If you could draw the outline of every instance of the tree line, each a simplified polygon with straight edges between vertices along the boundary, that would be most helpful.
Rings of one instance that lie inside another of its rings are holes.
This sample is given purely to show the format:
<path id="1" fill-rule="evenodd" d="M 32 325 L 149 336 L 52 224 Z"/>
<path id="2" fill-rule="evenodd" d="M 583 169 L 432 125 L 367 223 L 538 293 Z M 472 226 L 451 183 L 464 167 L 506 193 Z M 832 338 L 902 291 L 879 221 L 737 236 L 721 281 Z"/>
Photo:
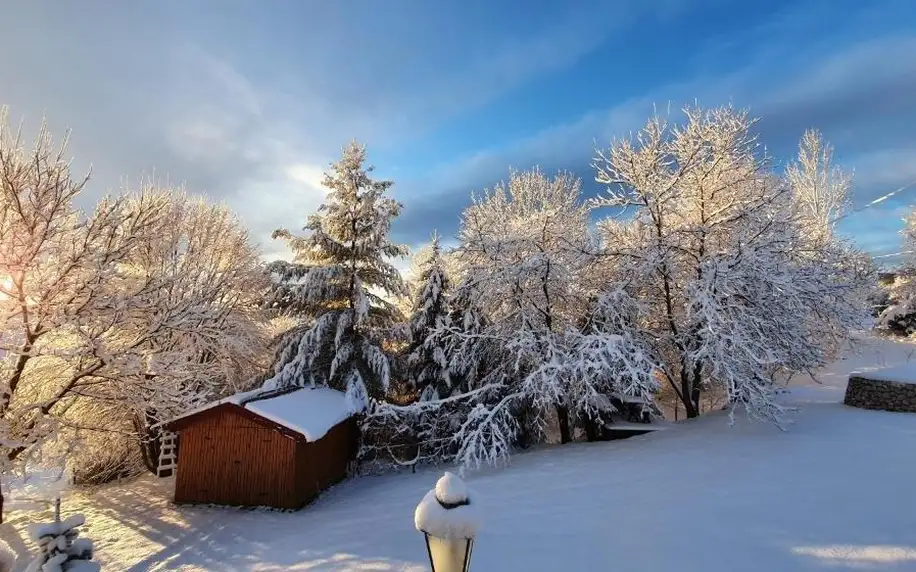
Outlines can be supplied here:
<path id="1" fill-rule="evenodd" d="M 777 396 L 783 380 L 826 363 L 862 322 L 875 275 L 870 258 L 836 233 L 833 223 L 849 209 L 849 178 L 832 164 L 831 148 L 812 130 L 802 137 L 798 159 L 781 170 L 752 134 L 755 120 L 741 110 L 689 108 L 676 125 L 656 116 L 635 134 L 596 151 L 592 167 L 603 193 L 585 198 L 580 180 L 568 172 L 512 171 L 507 181 L 473 195 L 451 248 L 436 237 L 415 258 L 409 280 L 393 264 L 410 253 L 391 239 L 390 228 L 404 207 L 390 196 L 391 181 L 375 180 L 363 146 L 352 142 L 325 174 L 326 201 L 306 219 L 302 234 L 279 228 L 273 237 L 287 243 L 294 258 L 265 265 L 242 222 L 227 208 L 154 182 L 99 202 L 91 213 L 73 205 L 89 179 L 72 173 L 65 149 L 43 127 L 32 144 L 0 120 L 0 468 L 6 473 L 33 462 L 66 457 L 87 482 L 155 464 L 159 423 L 201 403 L 252 387 L 320 384 L 346 391 L 351 408 L 363 415 L 363 458 L 389 463 L 451 462 L 467 467 L 500 463 L 519 447 L 556 438 L 561 442 L 592 438 L 627 407 L 651 418 L 662 394 L 677 400 L 689 418 L 702 414 L 704 395 L 718 394 L 730 409 L 782 424 L 786 413 Z"/>

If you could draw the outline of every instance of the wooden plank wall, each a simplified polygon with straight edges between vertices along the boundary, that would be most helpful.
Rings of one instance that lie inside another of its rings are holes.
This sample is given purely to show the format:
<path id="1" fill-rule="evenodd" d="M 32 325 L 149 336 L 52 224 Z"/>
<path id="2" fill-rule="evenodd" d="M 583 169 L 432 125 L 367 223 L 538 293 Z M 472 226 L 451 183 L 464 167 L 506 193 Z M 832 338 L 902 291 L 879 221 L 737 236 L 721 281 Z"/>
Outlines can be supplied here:
<path id="1" fill-rule="evenodd" d="M 181 430 L 179 456 L 174 501 L 181 503 L 209 503 L 248 506 L 270 506 L 284 508 L 296 508 L 300 505 L 295 484 L 295 465 L 296 441 L 231 410 L 221 410 L 205 416 Z"/>
<path id="2" fill-rule="evenodd" d="M 300 503 L 304 505 L 318 495 L 321 491 L 346 478 L 348 463 L 356 457 L 358 442 L 358 426 L 355 418 L 351 418 L 331 428 L 323 438 L 313 442 L 301 442 L 297 445 L 296 460 L 296 483 L 297 493 Z"/>

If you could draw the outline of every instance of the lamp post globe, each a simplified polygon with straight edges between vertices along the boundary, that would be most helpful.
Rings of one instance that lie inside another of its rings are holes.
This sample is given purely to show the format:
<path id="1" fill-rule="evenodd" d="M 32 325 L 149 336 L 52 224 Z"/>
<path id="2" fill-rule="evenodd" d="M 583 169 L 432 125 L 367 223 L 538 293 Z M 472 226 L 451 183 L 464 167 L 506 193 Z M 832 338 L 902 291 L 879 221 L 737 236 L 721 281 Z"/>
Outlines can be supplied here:
<path id="1" fill-rule="evenodd" d="M 464 482 L 456 475 L 446 472 L 438 481 L 435 488 L 429 491 L 417 506 L 415 513 L 415 526 L 424 536 L 429 561 L 433 572 L 469 572 L 474 540 L 478 528 L 477 509 Z"/>

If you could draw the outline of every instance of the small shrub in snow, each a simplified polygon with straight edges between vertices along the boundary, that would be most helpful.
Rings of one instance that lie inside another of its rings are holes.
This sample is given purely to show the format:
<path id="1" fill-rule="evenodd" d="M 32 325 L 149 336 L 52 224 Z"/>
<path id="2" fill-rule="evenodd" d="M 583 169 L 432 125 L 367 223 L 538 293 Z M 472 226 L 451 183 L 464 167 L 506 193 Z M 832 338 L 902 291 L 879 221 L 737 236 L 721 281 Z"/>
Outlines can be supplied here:
<path id="1" fill-rule="evenodd" d="M 77 527 L 82 526 L 85 522 L 83 515 L 77 514 L 60 521 L 44 524 L 34 524 L 29 526 L 29 537 L 38 544 L 39 553 L 29 564 L 25 572 L 97 572 L 101 570 L 100 564 L 92 562 L 93 552 L 93 542 L 86 538 L 78 538 Z"/>

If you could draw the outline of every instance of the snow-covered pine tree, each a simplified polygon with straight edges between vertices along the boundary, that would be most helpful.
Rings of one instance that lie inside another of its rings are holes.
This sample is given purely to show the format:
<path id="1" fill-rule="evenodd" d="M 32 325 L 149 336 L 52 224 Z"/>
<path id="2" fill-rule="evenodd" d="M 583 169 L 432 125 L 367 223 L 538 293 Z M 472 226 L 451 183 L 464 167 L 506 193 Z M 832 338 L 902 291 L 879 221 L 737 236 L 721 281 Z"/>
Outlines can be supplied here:
<path id="1" fill-rule="evenodd" d="M 447 396 L 452 390 L 452 381 L 450 375 L 446 344 L 443 335 L 443 329 L 449 325 L 449 308 L 446 294 L 449 287 L 449 280 L 444 271 L 439 235 L 434 235 L 428 252 L 421 262 L 418 279 L 419 285 L 409 323 L 411 341 L 407 353 L 407 377 L 412 390 L 418 394 L 421 400 L 428 401 Z"/>
<path id="2" fill-rule="evenodd" d="M 276 230 L 273 237 L 286 240 L 295 255 L 294 262 L 279 261 L 270 266 L 276 281 L 272 302 L 274 307 L 299 316 L 305 325 L 292 331 L 281 341 L 273 371 L 273 383 L 278 386 L 317 383 L 347 391 L 355 408 L 366 407 L 370 396 L 381 397 L 389 387 L 390 361 L 382 347 L 384 334 L 401 315 L 389 298 L 408 294 L 398 270 L 387 260 L 407 255 L 407 248 L 390 241 L 389 234 L 391 223 L 400 213 L 403 205 L 386 195 L 393 182 L 373 180 L 370 176 L 373 168 L 365 165 L 366 155 L 365 147 L 352 141 L 325 175 L 323 185 L 329 189 L 326 201 L 306 222 L 306 236 L 296 236 L 284 229 Z"/>
<path id="3" fill-rule="evenodd" d="M 448 335 L 444 337 L 450 377 L 455 392 L 462 393 L 478 388 L 482 380 L 500 358 L 501 345 L 483 335 L 489 323 L 481 306 L 479 293 L 473 281 L 464 280 L 454 287 L 449 299 L 450 312 L 448 322 Z"/>
<path id="4" fill-rule="evenodd" d="M 44 524 L 35 524 L 29 526 L 29 534 L 32 540 L 38 544 L 39 552 L 28 565 L 25 572 L 98 572 L 102 569 L 100 564 L 92 561 L 93 555 L 93 542 L 87 538 L 78 538 L 79 533 L 76 529 L 85 523 L 84 515 L 76 514 L 66 519 Z"/>

